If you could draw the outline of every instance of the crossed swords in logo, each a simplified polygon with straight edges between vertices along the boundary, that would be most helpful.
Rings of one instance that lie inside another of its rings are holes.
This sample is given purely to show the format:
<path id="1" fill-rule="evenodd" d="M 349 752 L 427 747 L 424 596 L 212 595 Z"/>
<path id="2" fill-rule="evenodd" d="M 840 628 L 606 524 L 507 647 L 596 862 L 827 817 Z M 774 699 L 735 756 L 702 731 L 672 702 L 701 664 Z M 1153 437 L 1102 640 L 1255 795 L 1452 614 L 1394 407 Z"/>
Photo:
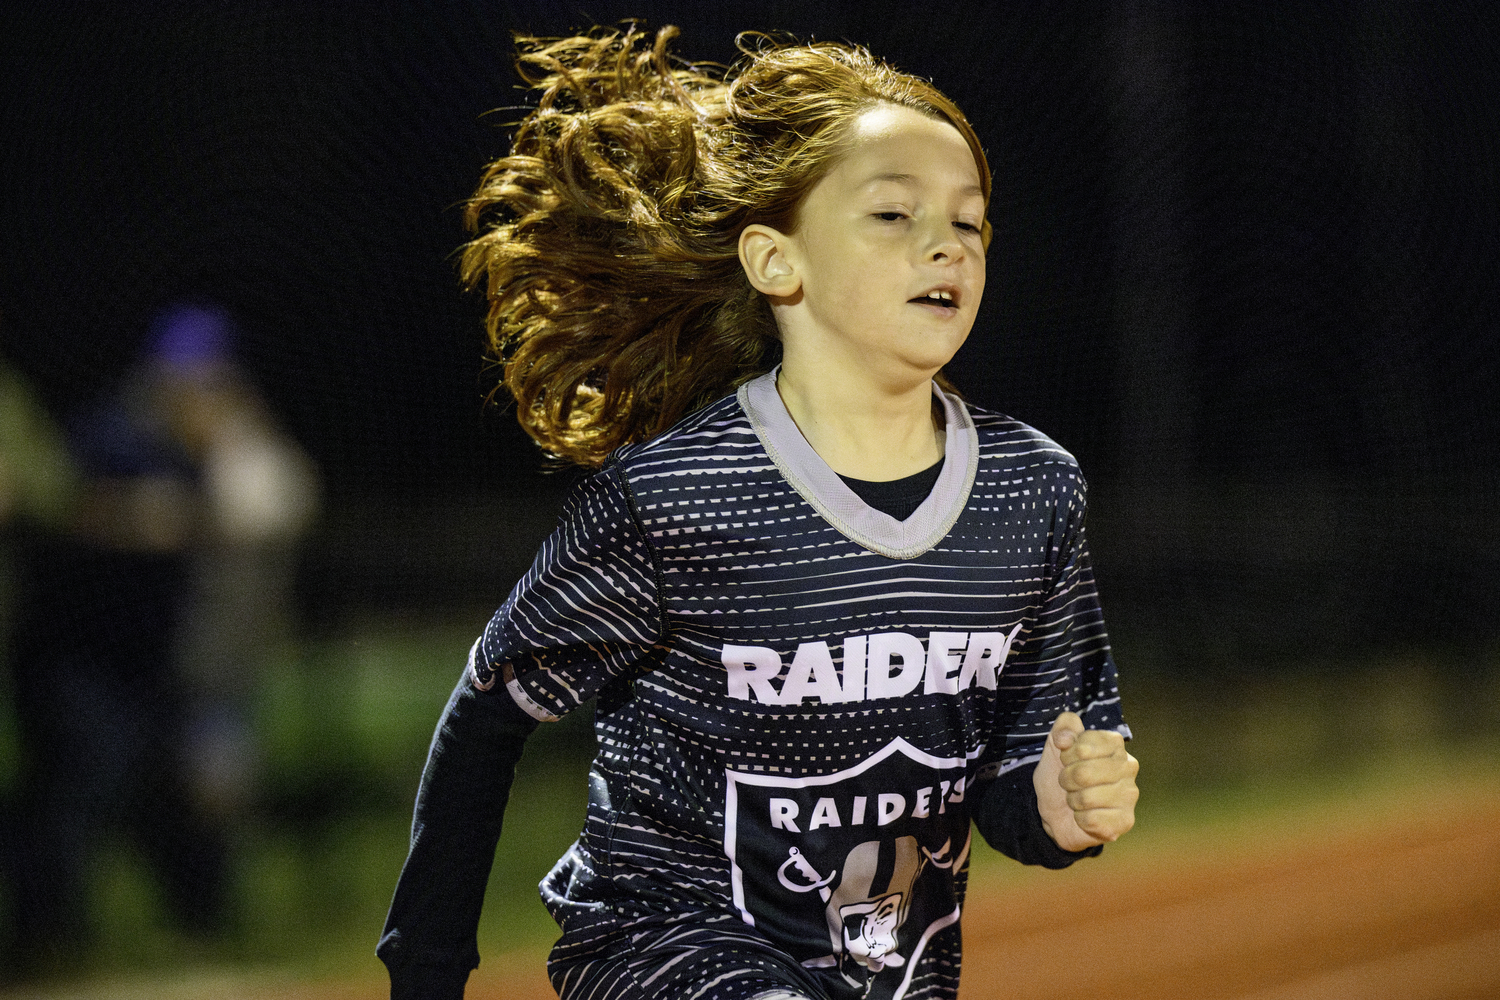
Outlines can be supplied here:
<path id="1" fill-rule="evenodd" d="M 788 847 L 788 858 L 777 870 L 778 881 L 791 892 L 805 893 L 817 890 L 826 903 L 832 896 L 828 886 L 838 873 L 836 868 L 823 878 L 797 847 Z M 935 867 L 947 868 L 953 865 L 954 859 L 948 857 L 951 841 L 946 841 L 936 854 L 922 847 L 922 852 Z M 808 881 L 800 884 L 793 881 L 787 876 L 789 868 L 793 868 Z"/>
<path id="2" fill-rule="evenodd" d="M 793 892 L 802 893 L 818 890 L 822 899 L 826 902 L 830 899 L 831 893 L 827 886 L 837 874 L 836 868 L 826 877 L 821 877 L 814 867 L 801 853 L 797 847 L 789 847 L 789 858 L 778 868 L 777 877 L 782 885 Z M 808 880 L 808 884 L 797 884 L 787 877 L 787 870 L 793 867 Z"/>

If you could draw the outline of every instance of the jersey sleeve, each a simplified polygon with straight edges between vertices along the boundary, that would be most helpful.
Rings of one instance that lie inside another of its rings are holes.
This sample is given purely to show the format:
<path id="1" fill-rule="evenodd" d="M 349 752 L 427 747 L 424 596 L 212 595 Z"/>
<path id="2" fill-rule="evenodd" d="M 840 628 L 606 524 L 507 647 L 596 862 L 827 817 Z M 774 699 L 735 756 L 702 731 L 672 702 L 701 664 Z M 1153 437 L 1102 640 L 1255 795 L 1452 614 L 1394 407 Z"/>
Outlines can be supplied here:
<path id="1" fill-rule="evenodd" d="M 1032 676 L 1035 685 L 1028 704 L 1008 731 L 993 733 L 986 764 L 979 769 L 974 816 L 976 826 L 991 846 L 1023 863 L 1059 868 L 1101 852 L 1099 845 L 1080 852 L 1063 851 L 1046 833 L 1039 816 L 1032 775 L 1054 721 L 1064 710 L 1079 713 L 1086 728 L 1116 730 L 1128 739 L 1131 733 L 1122 716 L 1116 673 L 1094 577 L 1084 526 L 1086 503 L 1082 480 L 1074 474 L 1076 489 L 1068 491 L 1055 509 L 1046 570 L 1047 585 L 1031 628 L 1035 636 L 1024 662 L 1015 664 L 1016 672 Z"/>
<path id="2" fill-rule="evenodd" d="M 533 564 L 485 629 L 473 665 L 475 687 L 483 691 L 502 687 L 523 711 L 538 721 L 553 721 L 597 695 L 606 686 L 650 668 L 663 650 L 664 623 L 658 597 L 658 575 L 652 552 L 637 518 L 623 471 L 612 465 L 579 485 L 569 496 L 559 526 L 541 548 Z"/>
<path id="3" fill-rule="evenodd" d="M 1084 503 L 1080 493 L 1075 511 L 1071 511 L 1059 559 L 1060 569 L 1042 607 L 1041 626 L 1052 640 L 1044 645 L 1041 657 L 1065 667 L 1067 708 L 1078 713 L 1087 729 L 1114 730 L 1129 738 L 1131 733 L 1123 718 L 1116 671 L 1094 575 L 1084 523 Z"/>
<path id="4" fill-rule="evenodd" d="M 1054 508 L 1046 559 L 1042 568 L 1043 590 L 1020 653 L 1005 669 L 1014 685 L 1025 679 L 1031 688 L 1023 706 L 999 716 L 978 779 L 982 782 L 1040 758 L 1047 735 L 1059 714 L 1070 710 L 1080 715 L 1085 728 L 1115 730 L 1130 739 L 1130 731 L 1123 718 L 1116 673 L 1093 572 L 1084 525 L 1086 507 L 1083 483 L 1074 473 L 1074 488 L 1065 492 Z"/>

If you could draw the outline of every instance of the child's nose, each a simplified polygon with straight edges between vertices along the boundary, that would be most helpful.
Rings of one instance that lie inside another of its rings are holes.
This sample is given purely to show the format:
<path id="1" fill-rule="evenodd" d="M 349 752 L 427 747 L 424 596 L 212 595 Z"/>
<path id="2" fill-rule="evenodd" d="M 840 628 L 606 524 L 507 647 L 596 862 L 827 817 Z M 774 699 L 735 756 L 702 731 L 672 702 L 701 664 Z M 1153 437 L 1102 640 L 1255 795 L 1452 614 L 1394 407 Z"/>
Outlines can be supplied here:
<path id="1" fill-rule="evenodd" d="M 937 238 L 929 247 L 929 260 L 934 263 L 948 263 L 963 259 L 965 251 L 962 243 L 950 232 L 945 234 L 946 238 Z"/>
<path id="2" fill-rule="evenodd" d="M 927 260 L 932 263 L 950 263 L 962 259 L 966 250 L 949 220 L 936 220 L 928 225 L 926 235 L 927 239 L 926 254 Z"/>

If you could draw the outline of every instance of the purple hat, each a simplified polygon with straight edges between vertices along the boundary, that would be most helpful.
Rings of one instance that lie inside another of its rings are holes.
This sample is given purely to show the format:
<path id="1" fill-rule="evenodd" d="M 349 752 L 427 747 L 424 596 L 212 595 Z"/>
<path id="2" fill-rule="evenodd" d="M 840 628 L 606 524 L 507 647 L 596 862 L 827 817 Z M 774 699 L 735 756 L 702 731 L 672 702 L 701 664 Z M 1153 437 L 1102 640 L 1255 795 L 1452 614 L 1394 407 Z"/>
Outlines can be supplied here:
<path id="1" fill-rule="evenodd" d="M 227 312 L 216 306 L 173 304 L 158 314 L 151 324 L 147 350 L 147 358 L 175 368 L 195 368 L 229 359 L 233 351 L 234 325 Z"/>

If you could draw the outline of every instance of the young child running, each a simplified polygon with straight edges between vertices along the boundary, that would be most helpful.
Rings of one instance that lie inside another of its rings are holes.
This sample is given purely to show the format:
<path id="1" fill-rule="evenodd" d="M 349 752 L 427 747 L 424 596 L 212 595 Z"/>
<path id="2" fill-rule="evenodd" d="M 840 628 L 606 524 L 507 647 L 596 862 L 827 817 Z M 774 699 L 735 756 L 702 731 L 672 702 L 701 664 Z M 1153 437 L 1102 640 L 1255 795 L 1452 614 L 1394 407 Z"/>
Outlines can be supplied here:
<path id="1" fill-rule="evenodd" d="M 1023 862 L 1061 868 L 1126 832 L 1134 822 L 1135 773 L 1083 531 L 1084 485 L 1073 457 L 1028 425 L 964 403 L 940 373 L 969 334 L 984 287 L 990 174 L 978 139 L 959 109 L 927 82 L 899 72 L 854 45 L 752 42 L 722 77 L 669 58 L 670 28 L 651 39 L 631 30 L 522 42 L 521 72 L 541 95 L 471 202 L 465 277 L 488 288 L 490 332 L 523 425 L 548 452 L 598 470 L 569 495 L 558 527 L 476 643 L 437 730 L 418 793 L 411 845 L 379 948 L 397 998 L 458 998 L 477 959 L 476 926 L 514 770 L 529 732 L 595 698 L 597 739 L 585 829 L 540 888 L 562 931 L 547 970 L 564 1000 L 955 998 L 971 823 L 991 846 Z"/>

